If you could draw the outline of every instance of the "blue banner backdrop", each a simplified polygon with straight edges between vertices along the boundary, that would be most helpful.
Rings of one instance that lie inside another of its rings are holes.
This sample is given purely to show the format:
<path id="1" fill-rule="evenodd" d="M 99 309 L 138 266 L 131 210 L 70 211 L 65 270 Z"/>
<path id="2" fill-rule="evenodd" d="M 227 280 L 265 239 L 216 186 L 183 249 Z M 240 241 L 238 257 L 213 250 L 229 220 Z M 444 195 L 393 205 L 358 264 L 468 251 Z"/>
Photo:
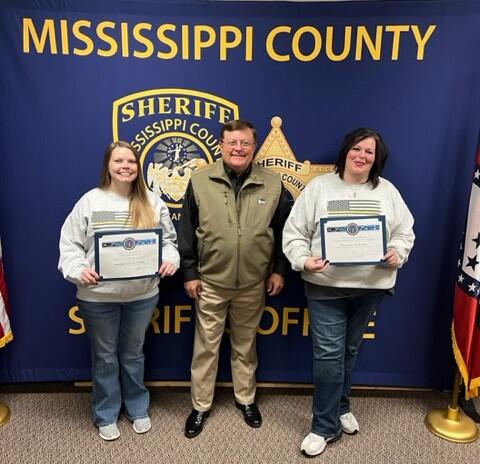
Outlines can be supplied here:
<path id="1" fill-rule="evenodd" d="M 354 384 L 424 387 L 449 387 L 453 368 L 449 331 L 457 252 L 464 223 L 472 165 L 480 126 L 479 41 L 480 3 L 461 1 L 430 2 L 309 3 L 112 1 L 3 0 L 0 7 L 1 98 L 0 231 L 11 300 L 14 341 L 0 352 L 0 382 L 68 381 L 90 379 L 88 340 L 75 308 L 74 287 L 65 281 L 57 270 L 59 228 L 80 195 L 97 184 L 103 151 L 112 138 L 120 137 L 134 143 L 142 153 L 144 173 L 150 187 L 166 200 L 176 223 L 185 185 L 192 170 L 219 157 L 217 135 L 222 122 L 237 117 L 251 120 L 258 128 L 261 150 L 267 165 L 278 170 L 294 196 L 321 165 L 334 163 L 343 134 L 361 125 L 378 129 L 392 151 L 384 173 L 399 189 L 415 217 L 416 244 L 408 264 L 400 273 L 394 298 L 387 298 L 369 328 L 354 375 Z M 311 382 L 311 351 L 302 282 L 292 271 L 282 296 L 269 299 L 258 338 L 260 363 L 257 380 L 268 382 Z M 157 380 L 188 380 L 193 336 L 194 308 L 184 293 L 180 275 L 162 282 L 159 308 L 149 330 L 147 345 L 147 378 Z M 219 375 L 222 380 L 229 380 L 228 346 L 223 347 Z"/>

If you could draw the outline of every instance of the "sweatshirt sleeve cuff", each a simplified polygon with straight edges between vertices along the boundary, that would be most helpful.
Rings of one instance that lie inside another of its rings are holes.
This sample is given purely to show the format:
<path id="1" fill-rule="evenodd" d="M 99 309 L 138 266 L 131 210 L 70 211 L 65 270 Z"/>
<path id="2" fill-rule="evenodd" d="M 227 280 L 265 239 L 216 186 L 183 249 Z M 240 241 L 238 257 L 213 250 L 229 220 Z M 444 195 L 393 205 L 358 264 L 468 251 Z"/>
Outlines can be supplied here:
<path id="1" fill-rule="evenodd" d="M 306 261 L 308 258 L 309 257 L 300 257 L 292 263 L 292 269 L 299 272 L 303 272 L 305 270 L 304 266 Z"/>

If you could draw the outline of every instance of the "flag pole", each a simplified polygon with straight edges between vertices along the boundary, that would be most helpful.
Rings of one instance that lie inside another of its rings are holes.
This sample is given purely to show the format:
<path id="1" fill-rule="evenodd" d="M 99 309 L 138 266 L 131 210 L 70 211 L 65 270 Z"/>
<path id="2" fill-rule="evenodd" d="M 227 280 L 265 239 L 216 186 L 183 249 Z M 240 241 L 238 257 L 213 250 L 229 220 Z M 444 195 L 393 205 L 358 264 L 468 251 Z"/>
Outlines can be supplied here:
<path id="1" fill-rule="evenodd" d="M 458 401 L 461 378 L 460 372 L 457 366 L 450 403 L 447 410 L 441 409 L 436 409 L 429 412 L 425 419 L 425 424 L 429 431 L 443 439 L 454 442 L 463 443 L 469 443 L 475 441 L 478 437 L 478 430 L 474 421 L 465 414 L 461 410 L 458 406 Z"/>
<path id="2" fill-rule="evenodd" d="M 0 403 L 0 427 L 4 426 L 9 421 L 10 415 L 10 411 L 8 407 L 8 406 L 1 402 Z"/>

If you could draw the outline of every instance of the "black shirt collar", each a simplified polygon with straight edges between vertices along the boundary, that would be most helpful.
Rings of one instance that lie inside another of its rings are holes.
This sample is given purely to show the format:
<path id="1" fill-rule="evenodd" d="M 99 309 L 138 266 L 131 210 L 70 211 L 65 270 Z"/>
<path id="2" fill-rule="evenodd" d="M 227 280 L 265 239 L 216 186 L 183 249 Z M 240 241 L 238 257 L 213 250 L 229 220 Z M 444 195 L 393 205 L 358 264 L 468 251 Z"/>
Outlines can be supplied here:
<path id="1" fill-rule="evenodd" d="M 229 179 L 234 180 L 240 180 L 243 184 L 243 181 L 247 178 L 250 173 L 252 169 L 252 165 L 251 163 L 248 167 L 242 174 L 238 175 L 235 172 L 235 171 L 224 162 L 223 161 L 223 165 Z"/>

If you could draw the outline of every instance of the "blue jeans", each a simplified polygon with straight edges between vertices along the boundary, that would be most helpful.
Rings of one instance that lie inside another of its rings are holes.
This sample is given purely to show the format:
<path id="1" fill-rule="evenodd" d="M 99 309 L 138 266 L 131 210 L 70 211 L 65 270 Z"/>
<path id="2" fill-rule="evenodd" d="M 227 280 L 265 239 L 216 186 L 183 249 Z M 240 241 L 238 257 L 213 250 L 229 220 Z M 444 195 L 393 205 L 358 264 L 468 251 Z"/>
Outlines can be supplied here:
<path id="1" fill-rule="evenodd" d="M 308 299 L 308 310 L 313 348 L 313 373 L 314 389 L 312 431 L 324 437 L 331 437 L 337 435 L 341 427 L 339 419 L 340 415 L 350 412 L 350 405 L 349 396 L 351 388 L 351 375 L 365 329 L 371 316 L 378 307 L 384 295 L 383 293 L 371 293 L 359 297 L 345 298 L 330 300 L 320 300 Z"/>
<path id="2" fill-rule="evenodd" d="M 145 334 L 158 300 L 158 295 L 147 299 L 125 303 L 88 302 L 77 300 L 81 316 L 84 320 L 91 341 L 93 394 L 92 399 L 92 412 L 94 424 L 100 427 L 117 421 L 123 401 L 127 418 L 132 420 L 148 416 L 149 402 L 149 392 L 144 384 L 144 356 L 143 349 Z"/>

